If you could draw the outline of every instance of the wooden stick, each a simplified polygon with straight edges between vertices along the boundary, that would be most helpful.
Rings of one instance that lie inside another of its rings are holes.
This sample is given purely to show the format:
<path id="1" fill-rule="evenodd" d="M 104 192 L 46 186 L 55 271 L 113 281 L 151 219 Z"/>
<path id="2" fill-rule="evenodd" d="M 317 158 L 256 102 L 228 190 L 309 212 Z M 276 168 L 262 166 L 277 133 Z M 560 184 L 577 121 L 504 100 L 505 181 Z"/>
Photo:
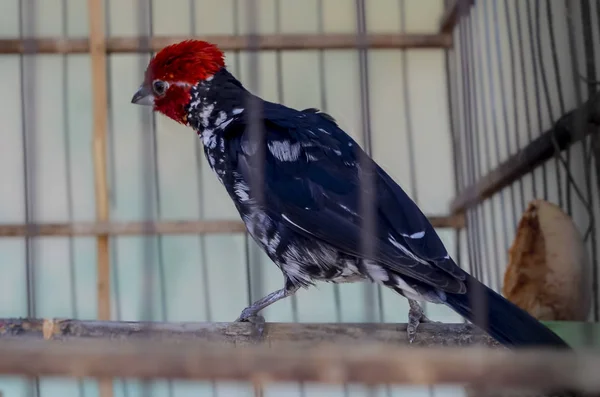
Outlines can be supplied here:
<path id="1" fill-rule="evenodd" d="M 96 212 L 98 222 L 106 222 L 109 218 L 109 199 L 106 166 L 106 140 L 108 112 L 107 107 L 107 91 L 104 19 L 102 1 L 98 0 L 89 0 L 90 42 L 92 71 L 93 107 L 94 128 L 93 143 Z M 97 241 L 98 247 L 98 319 L 105 320 L 110 320 L 110 279 L 108 241 L 108 234 L 100 234 Z"/>
<path id="2" fill-rule="evenodd" d="M 571 111 L 563 116 L 556 124 L 554 128 L 544 133 L 532 141 L 518 152 L 503 162 L 499 166 L 482 177 L 474 184 L 467 187 L 454 198 L 450 207 L 452 213 L 461 213 L 475 206 L 511 184 L 523 176 L 531 172 L 537 167 L 553 157 L 555 153 L 555 144 L 561 152 L 589 134 L 598 133 L 598 127 L 600 123 L 600 96 L 596 96 L 584 104 L 582 108 Z M 575 131 L 574 120 L 582 116 L 588 121 L 587 128 L 583 133 Z"/>
<path id="3" fill-rule="evenodd" d="M 93 108 L 93 149 L 96 215 L 97 221 L 104 222 L 109 220 L 109 200 L 107 176 L 106 151 L 108 109 L 106 61 L 106 48 L 104 26 L 105 22 L 103 0 L 88 0 L 89 14 L 89 44 L 92 72 Z M 99 320 L 110 320 L 110 275 L 109 236 L 106 234 L 97 236 L 97 313 Z M 100 397 L 109 397 L 113 396 L 112 380 L 100 380 L 99 385 Z"/>
<path id="4" fill-rule="evenodd" d="M 0 339 L 17 336 L 29 339 L 50 339 L 69 340 L 95 338 L 118 339 L 145 339 L 182 342 L 187 340 L 204 341 L 212 344 L 230 346 L 251 345 L 265 343 L 272 347 L 313 345 L 317 343 L 351 343 L 363 341 L 373 341 L 398 345 L 407 343 L 406 324 L 380 323 L 375 324 L 357 323 L 266 323 L 263 333 L 258 334 L 255 327 L 249 323 L 186 323 L 89 321 L 66 319 L 0 319 Z M 455 324 L 424 323 L 419 325 L 417 337 L 413 342 L 413 346 L 462 346 L 483 345 L 489 347 L 498 347 L 498 343 L 475 326 L 461 323 Z"/>
<path id="5" fill-rule="evenodd" d="M 87 222 L 68 224 L 44 224 L 36 225 L 36 235 L 49 236 L 85 236 L 108 235 L 133 235 L 156 234 L 211 234 L 234 233 L 243 233 L 246 229 L 241 221 L 216 220 L 212 221 L 168 221 L 146 222 Z M 21 236 L 27 233 L 26 226 L 19 224 L 0 224 L 0 237 Z"/>
<path id="6" fill-rule="evenodd" d="M 177 221 L 135 222 L 85 222 L 68 224 L 54 223 L 34 225 L 30 230 L 24 224 L 0 224 L 0 237 L 33 236 L 86 236 L 109 235 L 133 235 L 156 234 L 216 234 L 243 233 L 247 230 L 241 221 L 227 220 L 197 221 Z M 464 216 L 460 214 L 448 216 L 430 216 L 429 219 L 434 227 L 459 229 L 464 227 Z"/>
<path id="7" fill-rule="evenodd" d="M 354 343 L 350 344 L 320 344 L 307 347 L 281 347 L 274 349 L 264 345 L 235 348 L 188 341 L 171 343 L 148 340 L 72 340 L 67 343 L 56 341 L 26 340 L 14 338 L 0 340 L 0 373 L 6 375 L 134 378 L 143 379 L 158 378 L 230 381 L 293 382 L 301 381 L 340 384 L 344 383 L 429 385 L 436 384 L 466 384 L 477 387 L 499 388 L 506 387 L 543 388 L 547 390 L 563 388 L 588 391 L 600 391 L 600 378 L 597 373 L 600 363 L 600 356 L 587 351 L 581 353 L 550 351 L 510 351 L 506 349 L 472 348 L 434 348 L 400 347 L 387 344 Z"/>
<path id="8" fill-rule="evenodd" d="M 303 50 L 326 49 L 352 49 L 357 48 L 357 36 L 353 34 L 273 34 L 257 36 L 256 50 Z M 452 46 L 452 36 L 448 34 L 405 34 L 392 33 L 388 34 L 370 34 L 365 37 L 369 48 L 388 49 L 448 48 Z M 220 35 L 211 36 L 155 36 L 150 39 L 149 43 L 151 51 L 157 51 L 168 45 L 187 39 L 194 38 L 208 41 L 217 45 L 224 51 L 241 51 L 249 49 L 248 36 Z M 87 39 L 81 38 L 68 39 L 62 38 L 37 38 L 33 40 L 37 53 L 85 53 L 90 52 L 90 44 Z M 147 49 L 139 47 L 140 39 L 137 37 L 111 37 L 106 39 L 105 51 L 109 53 L 121 53 L 146 52 Z M 24 44 L 22 39 L 1 39 L 0 44 L 0 54 L 16 54 L 24 52 Z"/>

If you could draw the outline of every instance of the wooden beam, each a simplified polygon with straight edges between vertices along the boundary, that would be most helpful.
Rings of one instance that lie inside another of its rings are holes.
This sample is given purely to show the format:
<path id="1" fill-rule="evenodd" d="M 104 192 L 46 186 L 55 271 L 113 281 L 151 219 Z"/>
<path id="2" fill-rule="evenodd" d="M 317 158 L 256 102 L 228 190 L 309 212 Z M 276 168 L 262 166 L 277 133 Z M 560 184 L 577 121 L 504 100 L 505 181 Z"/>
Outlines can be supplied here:
<path id="1" fill-rule="evenodd" d="M 108 111 L 107 76 L 106 36 L 104 30 L 105 19 L 103 0 L 88 0 L 89 36 L 89 44 L 92 73 L 93 111 L 93 151 L 96 218 L 98 222 L 105 222 L 109 220 L 109 198 L 106 160 Z M 110 271 L 109 238 L 107 234 L 97 235 L 97 315 L 100 320 L 110 320 L 111 301 L 110 296 Z M 101 380 L 99 384 L 100 397 L 113 397 L 113 386 L 111 380 Z"/>
<path id="2" fill-rule="evenodd" d="M 273 34 L 258 36 L 253 44 L 257 50 L 303 50 L 326 49 L 351 49 L 359 47 L 358 38 L 355 34 Z M 374 49 L 391 49 L 448 48 L 452 46 L 452 36 L 448 34 L 414 34 L 383 33 L 366 35 L 367 46 Z M 205 40 L 215 44 L 225 51 L 242 51 L 249 48 L 249 36 L 219 35 L 212 36 L 155 36 L 149 39 L 149 44 L 152 51 L 157 51 L 168 45 L 187 39 L 194 38 Z M 54 54 L 86 53 L 90 52 L 90 44 L 86 38 L 43 38 L 29 39 L 37 53 Z M 140 46 L 140 38 L 134 37 L 108 37 L 106 41 L 105 51 L 109 53 L 125 53 L 146 52 L 147 49 Z M 25 52 L 24 39 L 1 39 L 0 44 L 0 54 L 19 54 Z"/>
<path id="3" fill-rule="evenodd" d="M 256 327 L 249 323 L 188 323 L 89 321 L 66 319 L 0 319 L 0 339 L 17 337 L 31 339 L 50 339 L 67 340 L 97 338 L 137 340 L 136 339 L 179 342 L 194 340 L 218 345 L 229 346 L 251 345 L 265 343 L 272 347 L 287 346 L 304 346 L 319 343 L 351 343 L 369 341 L 396 345 L 407 344 L 406 324 L 382 323 L 373 324 L 359 323 L 266 323 L 263 330 L 259 333 Z M 457 324 L 426 323 L 419 325 L 417 336 L 412 346 L 466 346 L 481 345 L 489 347 L 499 347 L 497 342 L 475 326 L 461 323 Z"/>
<path id="4" fill-rule="evenodd" d="M 109 235 L 133 235 L 156 234 L 211 234 L 234 233 L 242 233 L 246 230 L 243 223 L 239 221 L 215 220 L 217 221 L 168 221 L 146 222 L 85 222 L 69 224 L 42 224 L 36 225 L 35 234 L 41 236 L 86 236 Z M 0 224 L 0 237 L 7 237 L 22 236 L 28 232 L 26 225 L 16 224 Z"/>
<path id="5" fill-rule="evenodd" d="M 554 128 L 544 133 L 532 141 L 518 152 L 503 162 L 499 166 L 482 177 L 474 184 L 461 191 L 451 202 L 450 211 L 454 214 L 461 213 L 477 205 L 483 201 L 532 171 L 537 167 L 553 157 L 555 153 L 555 145 L 561 151 L 565 150 L 589 134 L 598 133 L 600 122 L 600 95 L 586 102 L 582 108 L 571 111 L 565 115 L 555 124 Z M 587 129 L 583 133 L 576 131 L 574 122 L 579 117 L 583 117 L 587 122 Z"/>
<path id="6" fill-rule="evenodd" d="M 247 230 L 241 221 L 229 220 L 193 221 L 175 220 L 177 221 L 135 222 L 84 222 L 68 224 L 64 223 L 55 223 L 37 224 L 28 226 L 23 224 L 0 224 L 0 237 L 35 236 L 81 236 L 116 235 L 172 234 L 216 234 L 243 233 Z M 430 216 L 429 219 L 434 227 L 460 229 L 465 225 L 464 216 L 460 214 L 448 216 Z"/>
<path id="7" fill-rule="evenodd" d="M 8 375 L 155 379 L 155 378 L 227 381 L 276 382 L 317 382 L 334 384 L 361 383 L 369 385 L 386 384 L 412 384 L 416 385 L 457 384 L 493 388 L 514 387 L 600 391 L 600 378 L 597 373 L 600 363 L 600 356 L 589 351 L 579 353 L 551 351 L 511 351 L 507 349 L 472 348 L 434 348 L 400 347 L 387 344 L 356 343 L 350 344 L 322 344 L 300 347 L 281 347 L 274 349 L 264 345 L 235 348 L 188 341 L 170 343 L 147 340 L 71 340 L 67 343 L 56 341 L 26 340 L 14 338 L 0 340 L 0 374 Z"/>

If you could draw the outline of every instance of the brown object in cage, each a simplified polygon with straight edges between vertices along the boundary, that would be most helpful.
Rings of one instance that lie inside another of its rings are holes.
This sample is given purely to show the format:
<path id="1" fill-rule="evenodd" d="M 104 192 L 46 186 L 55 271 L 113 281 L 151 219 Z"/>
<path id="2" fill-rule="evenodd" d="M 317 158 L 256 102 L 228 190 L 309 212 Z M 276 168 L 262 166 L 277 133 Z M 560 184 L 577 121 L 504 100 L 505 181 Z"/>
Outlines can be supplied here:
<path id="1" fill-rule="evenodd" d="M 547 321 L 586 321 L 591 305 L 591 271 L 590 262 L 581 235 L 570 217 L 557 206 L 545 200 L 538 199 L 530 202 L 519 223 L 515 239 L 509 251 L 509 262 L 505 273 L 502 291 L 506 298 L 528 312 L 538 320 Z"/>

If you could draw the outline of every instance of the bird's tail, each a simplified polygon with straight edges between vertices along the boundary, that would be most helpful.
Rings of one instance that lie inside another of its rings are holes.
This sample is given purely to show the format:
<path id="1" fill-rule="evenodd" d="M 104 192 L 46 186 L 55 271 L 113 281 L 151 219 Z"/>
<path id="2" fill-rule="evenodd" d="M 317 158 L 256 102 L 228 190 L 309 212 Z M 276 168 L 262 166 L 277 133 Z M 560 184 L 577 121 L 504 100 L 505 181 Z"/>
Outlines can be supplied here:
<path id="1" fill-rule="evenodd" d="M 446 304 L 456 312 L 491 335 L 495 340 L 508 347 L 533 347 L 569 348 L 568 344 L 536 319 L 471 276 L 467 275 L 467 294 L 446 294 Z"/>

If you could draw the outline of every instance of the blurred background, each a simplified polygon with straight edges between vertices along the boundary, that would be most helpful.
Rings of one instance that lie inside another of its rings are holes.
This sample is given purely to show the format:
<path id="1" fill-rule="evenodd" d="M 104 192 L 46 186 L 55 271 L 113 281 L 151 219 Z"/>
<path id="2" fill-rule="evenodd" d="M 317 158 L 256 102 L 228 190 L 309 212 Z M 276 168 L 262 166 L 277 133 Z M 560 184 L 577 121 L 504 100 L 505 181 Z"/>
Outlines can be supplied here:
<path id="1" fill-rule="evenodd" d="M 534 231 L 521 227 L 530 240 L 546 239 L 540 250 L 544 266 L 550 267 L 549 247 L 568 247 L 560 255 L 566 274 L 585 274 L 585 285 L 564 287 L 573 292 L 584 288 L 590 296 L 568 299 L 588 314 L 544 319 L 598 322 L 597 266 L 598 164 L 596 138 L 600 111 L 571 115 L 567 126 L 562 116 L 596 98 L 600 69 L 600 4 L 596 1 L 503 0 L 455 1 L 429 0 L 103 0 L 0 0 L 0 111 L 2 115 L 0 159 L 0 318 L 18 317 L 174 321 L 233 321 L 249 303 L 281 287 L 282 274 L 246 235 L 232 203 L 206 163 L 199 141 L 191 129 L 130 103 L 152 53 L 173 37 L 214 37 L 226 50 L 226 66 L 251 90 L 267 100 L 301 109 L 317 107 L 331 114 L 407 192 L 433 222 L 453 259 L 500 293 L 521 218 L 533 198 L 554 204 L 550 218 L 561 218 L 561 227 L 539 221 Z M 379 287 L 371 298 L 364 284 L 344 285 L 319 284 L 263 311 L 268 322 L 407 322 L 408 301 Z M 114 396 L 251 396 L 251 385 L 207 382 L 141 382 L 114 380 Z M 8 376 L 0 379 L 3 396 L 100 396 L 96 382 L 61 379 L 27 380 Z M 287 384 L 267 386 L 265 396 L 367 396 L 367 389 L 357 385 L 343 387 Z M 381 387 L 375 392 L 381 396 L 463 396 L 462 387 Z M 463 319 L 441 305 L 426 305 L 426 315 L 433 320 L 454 323 Z M 253 53 L 239 37 L 251 34 L 271 37 L 272 44 Z M 369 37 L 372 46 L 360 48 L 343 40 L 358 32 Z M 107 48 L 90 56 L 87 38 Z M 514 253 L 515 273 L 528 260 Z M 100 10 L 98 27 L 90 29 L 95 10 Z M 452 9 L 459 24 L 447 17 Z M 161 221 L 148 227 L 140 221 Z"/>

